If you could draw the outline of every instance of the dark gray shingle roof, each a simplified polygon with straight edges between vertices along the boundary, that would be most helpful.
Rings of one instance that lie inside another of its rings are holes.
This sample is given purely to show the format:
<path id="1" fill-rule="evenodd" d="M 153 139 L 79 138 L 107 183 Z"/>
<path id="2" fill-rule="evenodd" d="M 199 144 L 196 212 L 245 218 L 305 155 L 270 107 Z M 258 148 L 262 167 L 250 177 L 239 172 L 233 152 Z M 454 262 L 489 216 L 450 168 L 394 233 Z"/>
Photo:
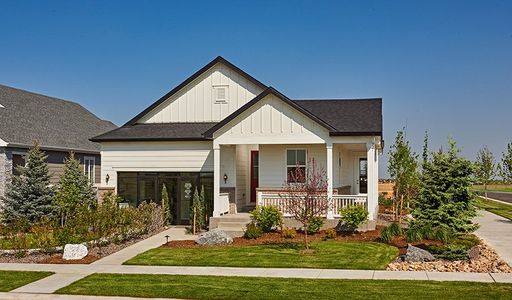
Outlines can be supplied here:
<path id="1" fill-rule="evenodd" d="M 107 141 L 148 140 L 205 140 L 203 133 L 216 124 L 217 123 L 156 123 L 152 124 L 143 124 L 127 125 L 93 138 L 92 141 L 103 142 Z"/>
<path id="2" fill-rule="evenodd" d="M 311 100 L 293 100 L 294 102 L 324 121 L 336 129 L 336 131 L 331 133 L 333 135 L 345 135 L 369 133 L 378 134 L 382 134 L 382 99 L 378 98 L 370 99 L 333 99 Z"/>
<path id="3" fill-rule="evenodd" d="M 43 147 L 73 150 L 99 151 L 99 145 L 90 141 L 88 139 L 118 127 L 109 121 L 102 120 L 77 103 L 30 92 L 6 86 L 0 84 L 0 104 L 4 108 L 0 107 L 0 138 L 10 144 L 30 146 L 36 141 Z"/>

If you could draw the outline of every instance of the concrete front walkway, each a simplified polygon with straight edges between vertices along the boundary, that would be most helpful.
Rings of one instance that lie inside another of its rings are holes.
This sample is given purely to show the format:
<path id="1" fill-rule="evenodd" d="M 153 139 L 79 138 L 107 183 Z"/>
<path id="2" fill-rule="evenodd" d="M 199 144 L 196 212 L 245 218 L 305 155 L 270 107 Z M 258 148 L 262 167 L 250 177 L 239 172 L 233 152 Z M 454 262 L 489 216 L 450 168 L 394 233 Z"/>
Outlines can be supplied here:
<path id="1" fill-rule="evenodd" d="M 512 266 L 512 221 L 484 210 L 478 211 L 479 216 L 474 219 L 474 222 L 480 224 L 480 228 L 474 233 L 479 237 L 496 250 L 496 251 L 508 264 Z"/>
<path id="2" fill-rule="evenodd" d="M 89 265 L 54 265 L 54 267 L 41 267 L 37 264 L 24 264 L 29 268 L 26 270 L 33 270 L 50 271 L 56 273 L 50 276 L 10 291 L 14 293 L 42 293 L 49 294 L 72 283 L 100 270 L 108 270 L 114 266 L 119 265 L 131 258 L 143 252 L 160 246 L 166 242 L 166 237 L 168 234 L 170 240 L 181 240 L 194 239 L 195 236 L 186 234 L 186 229 L 182 227 L 172 227 L 149 238 L 141 241 L 97 261 Z M 16 269 L 16 265 L 22 270 L 24 268 L 23 264 L 5 264 L 1 264 L 0 269 L 6 270 L 10 267 Z"/>

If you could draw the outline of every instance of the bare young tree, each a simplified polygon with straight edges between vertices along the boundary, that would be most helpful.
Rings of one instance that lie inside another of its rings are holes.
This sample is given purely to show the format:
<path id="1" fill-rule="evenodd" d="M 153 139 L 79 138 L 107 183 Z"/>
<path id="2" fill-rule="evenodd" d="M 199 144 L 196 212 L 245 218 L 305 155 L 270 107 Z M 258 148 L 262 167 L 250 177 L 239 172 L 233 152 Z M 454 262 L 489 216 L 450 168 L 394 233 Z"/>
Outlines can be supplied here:
<path id="1" fill-rule="evenodd" d="M 287 173 L 287 180 L 284 186 L 284 189 L 280 196 L 285 202 L 286 211 L 290 213 L 293 219 L 299 222 L 303 225 L 305 240 L 304 240 L 306 249 L 309 250 L 308 233 L 309 226 L 314 218 L 320 216 L 325 216 L 329 208 L 329 200 L 327 194 L 327 179 L 326 172 L 318 167 L 314 159 L 309 159 L 306 167 L 298 165 Z"/>

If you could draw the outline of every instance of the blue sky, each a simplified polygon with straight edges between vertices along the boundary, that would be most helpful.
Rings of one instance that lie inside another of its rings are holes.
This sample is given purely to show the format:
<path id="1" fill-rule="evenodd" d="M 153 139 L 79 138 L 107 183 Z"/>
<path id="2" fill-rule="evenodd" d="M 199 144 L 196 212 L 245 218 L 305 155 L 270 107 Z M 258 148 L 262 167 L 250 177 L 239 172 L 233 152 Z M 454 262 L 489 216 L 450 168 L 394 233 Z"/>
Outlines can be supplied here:
<path id="1" fill-rule="evenodd" d="M 121 125 L 215 57 L 220 54 L 267 85 L 272 85 L 291 98 L 347 98 L 382 97 L 384 102 L 384 124 L 386 145 L 390 146 L 397 130 L 407 125 L 407 135 L 416 151 L 420 154 L 424 131 L 430 131 L 432 149 L 446 143 L 447 136 L 454 136 L 466 157 L 473 159 L 481 145 L 487 145 L 498 157 L 512 137 L 512 1 L 468 1 L 169 1 L 0 1 L 0 83 L 61 98 L 77 101 L 99 116 Z M 386 155 L 381 166 L 381 176 L 385 177 Z"/>

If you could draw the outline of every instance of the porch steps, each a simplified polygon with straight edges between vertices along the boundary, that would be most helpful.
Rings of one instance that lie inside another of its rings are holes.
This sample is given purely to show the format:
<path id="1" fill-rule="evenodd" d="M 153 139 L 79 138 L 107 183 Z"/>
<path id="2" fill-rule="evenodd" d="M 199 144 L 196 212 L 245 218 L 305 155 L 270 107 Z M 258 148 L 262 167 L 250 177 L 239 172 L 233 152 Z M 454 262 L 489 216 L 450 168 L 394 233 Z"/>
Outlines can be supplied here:
<path id="1" fill-rule="evenodd" d="M 246 225 L 250 223 L 250 215 L 247 213 L 238 213 L 236 214 L 230 214 L 215 218 L 215 227 L 224 231 L 233 237 L 238 237 L 243 236 L 245 231 Z M 213 225 L 213 223 L 210 224 Z"/>

